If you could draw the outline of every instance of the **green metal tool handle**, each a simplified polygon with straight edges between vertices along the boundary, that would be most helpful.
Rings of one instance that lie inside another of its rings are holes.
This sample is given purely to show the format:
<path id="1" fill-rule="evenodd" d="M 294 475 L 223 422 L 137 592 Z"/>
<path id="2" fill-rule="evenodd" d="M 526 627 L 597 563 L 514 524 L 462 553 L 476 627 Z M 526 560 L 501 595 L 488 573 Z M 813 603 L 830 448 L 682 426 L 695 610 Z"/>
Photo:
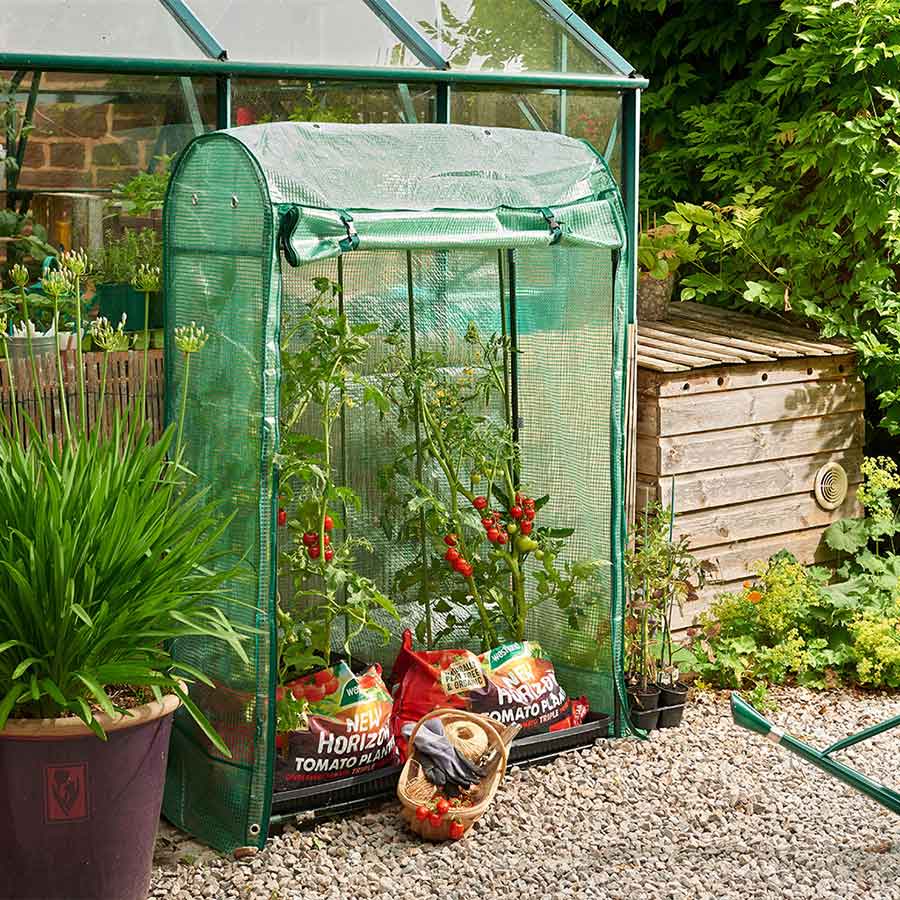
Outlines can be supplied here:
<path id="1" fill-rule="evenodd" d="M 739 726 L 765 736 L 816 767 L 866 795 L 893 812 L 900 813 L 900 795 L 896 791 L 870 779 L 861 773 L 831 758 L 829 754 L 887 730 L 900 724 L 899 716 L 837 742 L 823 752 L 815 749 L 775 727 L 737 693 L 731 693 L 731 708 L 733 719 Z"/>

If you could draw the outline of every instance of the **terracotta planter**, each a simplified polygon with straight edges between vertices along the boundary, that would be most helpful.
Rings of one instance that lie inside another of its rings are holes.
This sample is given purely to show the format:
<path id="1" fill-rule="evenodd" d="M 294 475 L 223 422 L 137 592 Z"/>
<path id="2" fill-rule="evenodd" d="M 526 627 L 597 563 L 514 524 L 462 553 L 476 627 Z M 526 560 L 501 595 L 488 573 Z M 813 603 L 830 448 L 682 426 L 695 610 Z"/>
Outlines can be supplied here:
<path id="1" fill-rule="evenodd" d="M 161 703 L 154 702 L 132 710 L 132 715 L 112 720 L 104 715 L 98 716 L 109 738 L 103 743 L 78 719 L 11 720 L 0 733 L 0 846 L 4 847 L 0 897 L 9 900 L 142 900 L 147 894 L 164 783 L 172 717 L 180 702 L 174 695 L 166 695 Z"/>
<path id="2" fill-rule="evenodd" d="M 667 316 L 669 304 L 673 293 L 675 282 L 675 273 L 671 274 L 661 280 L 653 278 L 646 272 L 640 272 L 639 276 L 637 294 L 637 314 L 639 322 L 664 320 Z"/>

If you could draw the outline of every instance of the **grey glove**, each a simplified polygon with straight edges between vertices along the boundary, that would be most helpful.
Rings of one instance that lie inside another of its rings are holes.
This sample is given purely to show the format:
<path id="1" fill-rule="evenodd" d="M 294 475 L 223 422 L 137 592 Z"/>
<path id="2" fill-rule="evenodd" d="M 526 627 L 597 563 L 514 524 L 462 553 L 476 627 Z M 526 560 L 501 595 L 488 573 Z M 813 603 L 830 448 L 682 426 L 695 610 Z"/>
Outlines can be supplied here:
<path id="1" fill-rule="evenodd" d="M 431 718 L 419 730 L 414 741 L 417 758 L 421 765 L 426 778 L 433 784 L 440 787 L 448 786 L 455 789 L 467 789 L 474 783 L 479 781 L 485 777 L 486 771 L 482 768 L 473 764 L 456 749 L 445 735 L 442 723 L 436 718 Z M 414 726 L 410 722 L 401 729 L 405 737 L 409 738 Z"/>

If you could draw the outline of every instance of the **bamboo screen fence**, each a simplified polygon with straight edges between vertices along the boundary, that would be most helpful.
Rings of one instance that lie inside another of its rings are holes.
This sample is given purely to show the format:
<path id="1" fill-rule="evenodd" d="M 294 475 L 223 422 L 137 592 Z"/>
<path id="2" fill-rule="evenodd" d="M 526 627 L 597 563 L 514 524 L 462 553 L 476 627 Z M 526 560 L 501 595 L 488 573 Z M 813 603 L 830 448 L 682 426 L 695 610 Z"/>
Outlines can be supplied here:
<path id="1" fill-rule="evenodd" d="M 83 354 L 87 402 L 87 417 L 91 425 L 99 421 L 105 432 L 109 429 L 115 409 L 125 412 L 139 398 L 142 382 L 144 353 L 140 350 L 107 353 L 89 352 Z M 29 418 L 41 430 L 41 424 L 33 384 L 30 362 L 27 358 L 13 358 L 11 362 L 16 401 L 14 405 L 7 362 L 0 360 L 0 410 L 7 424 L 11 426 L 13 413 L 18 417 L 20 434 L 28 435 L 26 424 Z M 44 406 L 49 437 L 62 437 L 64 433 L 61 396 L 55 354 L 36 354 L 38 383 Z M 156 349 L 148 352 L 147 414 L 152 424 L 154 437 L 159 437 L 163 429 L 165 414 L 165 396 L 163 351 Z M 63 378 L 66 408 L 71 421 L 77 421 L 79 415 L 76 370 L 76 353 L 67 350 L 63 355 Z M 103 409 L 99 409 L 103 361 L 107 360 L 105 398 Z"/>

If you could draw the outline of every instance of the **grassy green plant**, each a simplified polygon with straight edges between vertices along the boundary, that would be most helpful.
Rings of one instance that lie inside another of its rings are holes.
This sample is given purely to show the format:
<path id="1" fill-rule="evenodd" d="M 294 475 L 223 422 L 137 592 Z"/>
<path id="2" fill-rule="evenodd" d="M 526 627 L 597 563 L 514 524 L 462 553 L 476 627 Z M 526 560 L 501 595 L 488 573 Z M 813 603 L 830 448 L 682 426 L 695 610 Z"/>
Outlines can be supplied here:
<path id="1" fill-rule="evenodd" d="M 97 283 L 123 284 L 132 284 L 138 277 L 142 266 L 157 269 L 162 268 L 162 243 L 156 230 L 151 228 L 136 230 L 126 228 L 121 238 L 116 238 L 110 233 L 106 234 L 103 248 L 91 255 L 91 268 Z"/>
<path id="2" fill-rule="evenodd" d="M 188 695 L 184 683 L 194 680 L 212 684 L 205 674 L 173 656 L 169 648 L 180 638 L 201 637 L 221 641 L 247 663 L 241 635 L 214 602 L 231 572 L 214 572 L 219 540 L 228 523 L 200 492 L 193 491 L 181 465 L 183 416 L 177 432 L 173 426 L 154 444 L 144 398 L 123 415 L 115 411 L 110 432 L 87 424 L 85 376 L 80 368 L 77 380 L 77 417 L 64 419 L 65 435 L 61 440 L 28 423 L 27 445 L 4 418 L 0 444 L 0 730 L 10 718 L 80 717 L 100 738 L 105 738 L 98 711 L 112 716 L 124 711 L 117 702 L 121 688 L 148 691 L 159 700 L 164 690 L 176 694 L 215 746 L 228 756 L 229 750 Z M 80 308 L 81 286 L 91 269 L 84 253 L 63 254 L 60 269 L 46 276 L 44 288 L 57 314 L 62 301 L 71 297 Z M 117 350 L 125 338 L 122 325 L 115 329 L 102 319 L 90 329 L 102 350 Z M 176 343 L 187 358 L 205 344 L 205 332 L 192 326 L 187 334 L 176 332 Z M 81 361 L 82 324 L 76 312 L 77 359 Z M 21 289 L 28 274 L 20 267 L 13 270 L 14 281 Z M 100 403 L 102 409 L 106 375 L 104 362 Z"/>
<path id="3" fill-rule="evenodd" d="M 95 710 L 116 714 L 115 686 L 147 687 L 158 697 L 163 690 L 177 694 L 219 749 L 228 752 L 184 690 L 182 680 L 210 681 L 195 668 L 171 657 L 167 642 L 186 636 L 203 636 L 223 642 L 246 661 L 240 638 L 221 611 L 209 601 L 219 593 L 225 575 L 210 573 L 216 543 L 226 524 L 200 493 L 185 491 L 178 469 L 166 459 L 175 433 L 171 427 L 159 443 L 151 443 L 149 423 L 127 427 L 117 418 L 110 436 L 95 433 L 64 442 L 57 448 L 35 439 L 26 449 L 13 440 L 0 441 L 0 654 L 0 729 L 9 717 L 53 717 L 68 713 L 80 718 L 102 737 Z"/>

